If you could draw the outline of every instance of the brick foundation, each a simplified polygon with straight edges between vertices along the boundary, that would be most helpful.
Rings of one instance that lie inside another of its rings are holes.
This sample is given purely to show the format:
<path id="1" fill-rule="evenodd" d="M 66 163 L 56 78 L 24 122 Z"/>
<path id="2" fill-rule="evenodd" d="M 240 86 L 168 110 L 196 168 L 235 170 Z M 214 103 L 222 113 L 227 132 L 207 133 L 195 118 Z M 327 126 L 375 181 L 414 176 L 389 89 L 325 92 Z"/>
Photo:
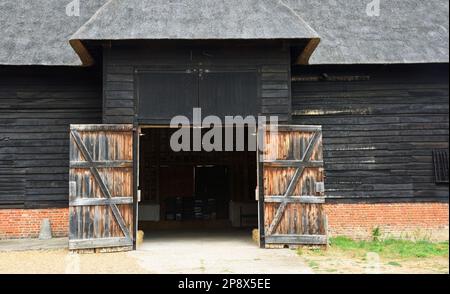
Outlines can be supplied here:
<path id="1" fill-rule="evenodd" d="M 41 221 L 46 218 L 50 219 L 53 237 L 63 237 L 68 235 L 68 208 L 59 208 L 57 209 L 0 209 L 0 239 L 31 238 L 35 238 L 39 236 Z"/>
<path id="2" fill-rule="evenodd" d="M 383 237 L 399 237 L 413 239 L 448 240 L 449 236 L 449 210 L 448 203 L 381 203 L 379 204 L 326 204 L 325 209 L 328 217 L 329 233 L 333 236 L 341 235 L 350 237 L 356 239 L 368 239 L 372 237 L 372 230 L 377 227 L 379 228 Z"/>
<path id="3" fill-rule="evenodd" d="M 383 203 L 381 204 L 325 204 L 325 209 L 328 216 L 329 230 L 331 236 L 342 235 L 357 239 L 371 239 L 373 229 L 379 227 L 383 236 L 410 238 L 425 238 L 433 240 L 449 240 L 449 211 L 448 203 L 397 203 L 389 204 Z M 51 223 L 53 236 L 58 237 L 68 236 L 68 208 L 62 208 L 58 209 L 0 209 L 0 239 L 25 238 L 33 238 L 38 237 L 42 219 L 49 218 Z"/>

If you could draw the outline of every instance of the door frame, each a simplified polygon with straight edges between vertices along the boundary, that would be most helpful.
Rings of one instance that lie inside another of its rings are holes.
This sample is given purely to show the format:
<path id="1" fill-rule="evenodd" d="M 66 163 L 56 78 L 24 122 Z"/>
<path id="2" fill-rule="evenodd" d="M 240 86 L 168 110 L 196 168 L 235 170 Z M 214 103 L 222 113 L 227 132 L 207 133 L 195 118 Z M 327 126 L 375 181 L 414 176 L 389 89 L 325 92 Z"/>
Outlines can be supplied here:
<path id="1" fill-rule="evenodd" d="M 140 171 L 140 140 L 142 129 L 170 128 L 170 124 L 140 124 L 135 120 L 133 129 L 134 133 L 133 148 L 133 157 L 134 165 L 133 163 L 134 171 L 133 169 L 134 183 L 134 209 L 133 213 L 134 217 L 133 219 L 134 223 L 133 225 L 135 229 L 135 238 L 133 246 L 133 249 L 136 250 L 136 240 L 138 229 L 139 220 L 138 218 L 138 214 L 140 198 L 140 189 L 139 185 Z M 263 169 L 259 168 L 260 162 L 259 160 L 260 152 L 258 148 L 255 153 L 256 153 L 256 171 L 257 175 L 256 186 L 259 194 L 263 189 L 259 189 L 259 182 L 261 178 L 258 173 Z M 260 221 L 264 222 L 264 217 L 260 218 L 260 215 L 264 216 L 264 205 L 261 212 L 261 207 L 258 199 L 264 199 L 259 195 L 257 200 L 256 198 L 258 209 L 258 228 L 260 225 Z M 258 133 L 260 129 L 258 125 L 256 125 L 256 140 L 258 140 Z M 191 125 L 187 128 L 193 128 L 193 125 Z M 227 127 L 227 125 L 223 125 L 222 127 Z M 229 151 L 222 151 L 225 152 L 231 152 Z"/>
<path id="2" fill-rule="evenodd" d="M 265 248 L 265 216 L 264 209 L 265 211 L 264 204 L 264 168 L 263 170 L 264 163 L 262 159 L 263 158 L 264 142 L 264 134 L 265 130 L 264 126 L 258 126 L 257 133 L 257 182 L 258 212 L 259 246 L 261 248 Z"/>
<path id="3" fill-rule="evenodd" d="M 134 235 L 133 242 L 133 250 L 137 249 L 138 224 L 138 204 L 140 200 L 139 185 L 139 164 L 140 160 L 139 158 L 140 154 L 139 150 L 140 146 L 140 139 L 139 141 L 141 131 L 139 127 L 133 122 L 133 199 L 134 204 L 133 207 L 133 224 L 134 232 L 133 237 Z"/>

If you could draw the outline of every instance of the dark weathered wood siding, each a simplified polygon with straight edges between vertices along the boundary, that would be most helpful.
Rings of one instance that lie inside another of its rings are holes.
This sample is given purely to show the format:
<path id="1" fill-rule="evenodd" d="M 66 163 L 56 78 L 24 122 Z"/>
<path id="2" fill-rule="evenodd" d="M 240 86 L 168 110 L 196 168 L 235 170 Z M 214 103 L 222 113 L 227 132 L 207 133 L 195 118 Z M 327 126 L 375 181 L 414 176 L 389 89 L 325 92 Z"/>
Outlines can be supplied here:
<path id="1" fill-rule="evenodd" d="M 175 45 L 169 42 L 168 44 L 137 46 L 113 43 L 111 47 L 104 47 L 104 104 L 103 123 L 133 123 L 135 116 L 135 90 L 136 82 L 134 70 L 175 67 L 216 66 L 220 67 L 235 68 L 246 66 L 256 68 L 258 72 L 258 96 L 260 100 L 260 114 L 269 115 L 278 115 L 281 122 L 287 122 L 290 118 L 291 99 L 290 94 L 290 50 L 283 47 L 281 43 L 271 43 L 257 48 L 246 46 L 226 46 L 222 45 L 218 46 L 205 45 L 179 42 Z"/>
<path id="2" fill-rule="evenodd" d="M 448 201 L 449 191 L 448 185 L 438 185 L 434 183 L 432 152 L 433 148 L 449 148 L 449 109 L 448 64 L 438 65 L 321 66 L 297 67 L 293 70 L 292 94 L 293 123 L 323 125 L 323 141 L 326 178 L 325 187 L 330 201 L 356 201 L 402 201 L 418 201 L 435 200 Z"/>
<path id="3" fill-rule="evenodd" d="M 95 69 L 44 67 L 0 67 L 0 207 L 55 207 L 68 205 L 69 145 L 69 125 L 75 123 L 101 123 L 101 77 Z"/>
<path id="4" fill-rule="evenodd" d="M 434 184 L 432 148 L 448 148 L 449 107 L 448 98 L 448 64 L 438 65 L 308 66 L 294 67 L 292 75 L 295 81 L 291 83 L 290 51 L 275 43 L 255 48 L 249 46 L 211 47 L 183 45 L 165 47 L 129 46 L 114 44 L 104 48 L 103 83 L 103 96 L 101 71 L 97 69 L 54 67 L 0 67 L 0 207 L 45 207 L 68 206 L 69 136 L 69 124 L 110 123 L 132 123 L 135 119 L 135 70 L 141 68 L 202 64 L 233 67 L 245 65 L 258 68 L 258 86 L 261 114 L 277 114 L 282 122 L 307 125 L 322 125 L 327 194 L 331 201 L 427 201 L 448 201 L 449 186 Z"/>

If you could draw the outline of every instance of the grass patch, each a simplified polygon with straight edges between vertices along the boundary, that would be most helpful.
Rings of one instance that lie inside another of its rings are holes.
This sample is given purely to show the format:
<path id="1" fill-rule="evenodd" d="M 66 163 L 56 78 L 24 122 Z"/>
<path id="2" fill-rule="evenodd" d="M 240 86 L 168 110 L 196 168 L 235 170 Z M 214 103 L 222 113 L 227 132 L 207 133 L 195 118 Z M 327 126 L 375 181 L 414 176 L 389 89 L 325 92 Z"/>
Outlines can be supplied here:
<path id="1" fill-rule="evenodd" d="M 334 269 L 330 268 L 332 269 L 327 269 L 324 271 L 331 273 L 337 272 L 337 269 Z"/>
<path id="2" fill-rule="evenodd" d="M 318 269 L 319 265 L 316 261 L 309 261 L 308 263 L 309 267 L 313 268 L 314 269 Z"/>
<path id="3" fill-rule="evenodd" d="M 346 251 L 359 252 L 362 254 L 369 252 L 375 252 L 384 257 L 390 257 L 409 258 L 416 257 L 421 258 L 441 256 L 448 256 L 449 250 L 449 243 L 447 242 L 434 243 L 427 241 L 415 241 L 391 239 L 367 241 L 356 241 L 346 237 L 336 237 L 330 239 L 330 246 L 334 249 Z"/>

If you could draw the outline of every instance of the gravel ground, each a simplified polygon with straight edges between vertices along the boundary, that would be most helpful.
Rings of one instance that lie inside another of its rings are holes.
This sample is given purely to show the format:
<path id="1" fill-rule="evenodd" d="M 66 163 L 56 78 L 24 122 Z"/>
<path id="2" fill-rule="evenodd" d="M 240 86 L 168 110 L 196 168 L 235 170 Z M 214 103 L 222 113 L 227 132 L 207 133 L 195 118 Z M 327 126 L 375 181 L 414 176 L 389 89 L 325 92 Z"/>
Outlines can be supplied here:
<path id="1" fill-rule="evenodd" d="M 38 274 L 53 273 L 57 274 L 66 273 L 98 274 L 107 273 L 121 273 L 125 274 L 148 273 L 147 271 L 138 265 L 137 260 L 125 252 L 115 253 L 79 254 L 74 254 L 65 249 L 57 250 L 41 250 L 13 252 L 0 252 L 0 273 L 3 274 L 7 273 L 12 274 L 20 273 L 27 274 Z"/>
<path id="2" fill-rule="evenodd" d="M 144 242 L 136 251 L 126 252 L 79 254 L 71 253 L 66 249 L 61 249 L 14 251 L 0 251 L 0 274 L 15 273 L 35 274 L 40 273 L 80 273 L 84 274 L 119 273 L 125 274 L 156 273 L 224 273 L 246 273 L 250 274 L 265 273 L 441 273 L 449 273 L 449 258 L 419 258 L 404 260 L 383 260 L 373 254 L 363 258 L 329 250 L 320 254 L 306 254 L 298 255 L 296 250 L 284 249 L 259 249 L 252 240 L 248 232 L 230 232 L 202 234 L 185 232 L 181 233 L 156 233 L 147 235 Z"/>
<path id="3" fill-rule="evenodd" d="M 235 231 L 217 232 L 213 231 L 209 233 L 170 232 L 164 234 L 154 233 L 147 237 L 142 245 L 136 251 L 112 253 L 78 254 L 71 253 L 66 249 L 53 250 L 19 251 L 0 252 L 0 273 L 156 273 L 295 273 L 313 273 L 306 263 L 292 250 L 287 249 L 277 250 L 266 250 L 258 248 L 247 231 Z"/>

